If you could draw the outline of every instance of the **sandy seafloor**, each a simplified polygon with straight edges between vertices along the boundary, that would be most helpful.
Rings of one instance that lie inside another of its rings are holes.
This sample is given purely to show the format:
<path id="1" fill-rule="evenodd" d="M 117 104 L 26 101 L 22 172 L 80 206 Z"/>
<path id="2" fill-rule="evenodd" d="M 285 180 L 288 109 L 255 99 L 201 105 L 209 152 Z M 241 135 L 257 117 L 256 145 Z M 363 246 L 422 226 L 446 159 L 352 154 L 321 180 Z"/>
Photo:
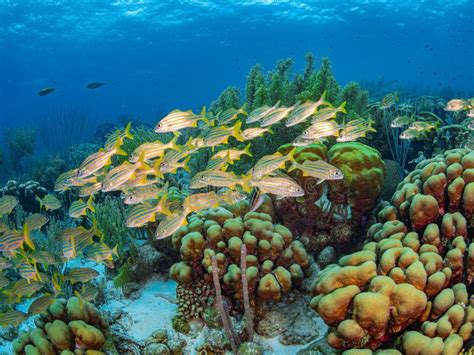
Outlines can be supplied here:
<path id="1" fill-rule="evenodd" d="M 137 299 L 124 298 L 120 289 L 114 287 L 112 281 L 108 281 L 104 292 L 106 300 L 99 308 L 110 313 L 120 310 L 123 314 L 122 318 L 127 320 L 121 323 L 121 333 L 143 343 L 157 330 L 167 330 L 168 334 L 177 333 L 172 327 L 172 319 L 178 309 L 175 301 L 177 285 L 175 281 L 157 276 L 146 282 Z M 308 346 L 308 344 L 287 346 L 280 343 L 278 337 L 270 338 L 265 338 L 255 335 L 255 341 L 263 346 L 265 354 L 272 354 L 285 355 L 295 354 L 300 350 Z M 205 342 L 205 332 L 201 332 L 195 337 L 179 334 L 186 342 L 185 354 L 197 354 L 196 348 Z M 78 261 L 76 266 L 96 268 L 103 279 L 106 267 L 90 262 L 82 263 Z M 0 355 L 9 354 L 14 354 L 10 342 L 2 339 L 3 343 L 0 346 Z M 34 317 L 31 317 L 20 326 L 20 331 L 31 329 L 34 325 Z M 26 312 L 33 299 L 24 301 L 17 309 Z M 323 321 L 319 319 L 319 330 L 327 328 Z M 317 340 L 324 336 L 324 332 L 320 332 Z"/>

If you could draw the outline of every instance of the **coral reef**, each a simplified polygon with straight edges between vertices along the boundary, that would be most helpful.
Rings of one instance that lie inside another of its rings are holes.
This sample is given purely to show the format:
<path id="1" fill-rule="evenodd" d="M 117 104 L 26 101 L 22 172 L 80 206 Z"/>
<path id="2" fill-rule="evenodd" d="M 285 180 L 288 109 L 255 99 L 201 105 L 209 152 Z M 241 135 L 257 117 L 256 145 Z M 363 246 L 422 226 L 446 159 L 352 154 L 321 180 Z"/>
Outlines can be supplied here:
<path id="1" fill-rule="evenodd" d="M 312 286 L 313 297 L 311 305 L 331 328 L 328 337 L 328 343 L 337 349 L 366 348 L 375 350 L 394 340 L 397 348 L 404 353 L 456 354 L 461 351 L 464 342 L 471 338 L 474 319 L 474 299 L 468 299 L 473 290 L 474 250 L 472 239 L 474 208 L 474 152 L 462 149 L 448 151 L 422 162 L 400 183 L 390 205 L 379 212 L 379 221 L 369 229 L 364 247 L 361 251 L 342 257 L 337 264 L 330 265 L 320 273 Z"/>
<path id="2" fill-rule="evenodd" d="M 48 192 L 47 188 L 41 186 L 39 182 L 33 181 L 28 181 L 24 183 L 20 183 L 14 180 L 10 180 L 4 187 L 0 188 L 0 197 L 2 196 L 9 195 L 17 197 L 20 203 L 26 211 L 31 212 L 40 212 L 39 204 L 36 199 L 36 195 L 37 196 L 42 199 Z"/>
<path id="3" fill-rule="evenodd" d="M 170 270 L 171 277 L 184 287 L 177 294 L 191 295 L 189 299 L 183 300 L 191 308 L 191 312 L 185 312 L 180 308 L 183 316 L 193 315 L 202 311 L 202 305 L 190 303 L 196 298 L 209 291 L 206 284 L 212 285 L 212 276 L 211 257 L 216 256 L 223 296 L 233 301 L 231 309 L 242 311 L 242 290 L 240 262 L 241 246 L 244 242 L 248 252 L 246 259 L 247 265 L 246 271 L 250 300 L 253 306 L 272 300 L 277 301 L 286 293 L 300 284 L 305 276 L 305 270 L 309 264 L 308 256 L 302 243 L 293 239 L 291 232 L 284 225 L 274 224 L 270 215 L 256 212 L 248 212 L 242 217 L 236 217 L 228 209 L 220 208 L 206 210 L 200 215 L 192 215 L 187 226 L 182 227 L 172 237 L 173 246 L 180 250 L 181 261 L 173 265 Z M 189 291 L 188 285 L 192 285 L 195 291 Z M 203 287 L 196 287 L 200 281 Z M 192 307 L 197 308 L 192 314 Z"/>
<path id="4" fill-rule="evenodd" d="M 72 297 L 68 299 L 57 299 L 50 305 L 45 313 L 35 320 L 36 328 L 32 329 L 27 332 L 21 332 L 13 344 L 13 348 L 16 354 L 55 354 L 61 352 L 61 354 L 86 353 L 105 354 L 99 350 L 104 350 L 107 346 L 107 340 L 106 338 L 109 334 L 108 324 L 97 309 L 90 303 L 80 300 L 76 297 Z"/>
<path id="5" fill-rule="evenodd" d="M 344 179 L 337 181 L 328 181 L 323 184 L 319 183 L 315 178 L 302 176 L 299 170 L 292 171 L 290 175 L 305 189 L 305 196 L 298 198 L 279 199 L 274 201 L 276 214 L 282 221 L 294 234 L 303 236 L 309 250 L 316 252 L 320 251 L 326 246 L 331 245 L 339 249 L 345 245 L 350 240 L 351 236 L 357 234 L 362 217 L 367 215 L 375 206 L 384 184 L 385 166 L 377 150 L 358 142 L 337 143 L 328 151 L 325 145 L 316 143 L 303 147 L 299 147 L 295 150 L 294 158 L 297 163 L 302 163 L 307 160 L 312 161 L 324 159 L 340 169 L 344 175 Z M 288 153 L 292 148 L 291 143 L 280 147 L 279 151 L 283 154 Z M 366 186 L 372 186 L 368 190 Z"/>

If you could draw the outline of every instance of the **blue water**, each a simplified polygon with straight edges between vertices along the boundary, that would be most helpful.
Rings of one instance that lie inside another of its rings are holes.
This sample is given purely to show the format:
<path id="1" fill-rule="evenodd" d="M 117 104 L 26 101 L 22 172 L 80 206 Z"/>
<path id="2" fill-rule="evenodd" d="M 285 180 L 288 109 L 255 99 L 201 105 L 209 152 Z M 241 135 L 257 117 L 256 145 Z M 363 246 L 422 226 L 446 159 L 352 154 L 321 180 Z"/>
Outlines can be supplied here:
<path id="1" fill-rule="evenodd" d="M 155 122 L 160 115 L 173 108 L 195 108 L 212 101 L 229 84 L 244 88 L 246 74 L 255 63 L 261 63 L 266 70 L 271 70 L 278 59 L 292 57 L 295 61 L 295 71 L 304 67 L 304 54 L 310 51 L 319 59 L 325 56 L 330 57 L 338 82 L 343 84 L 351 80 L 396 80 L 403 85 L 410 84 L 430 92 L 449 87 L 456 91 L 473 90 L 474 74 L 473 0 L 441 1 L 432 0 L 340 1 L 244 0 L 228 1 L 206 0 L 86 0 L 0 0 L 0 119 L 3 126 L 35 122 L 56 107 L 67 104 L 75 104 L 87 109 L 97 121 L 114 121 L 120 113 L 131 114 L 146 121 Z M 37 90 L 47 86 L 54 86 L 57 91 L 46 97 L 37 96 Z M 84 88 L 91 81 L 103 81 L 107 85 L 95 91 Z"/>

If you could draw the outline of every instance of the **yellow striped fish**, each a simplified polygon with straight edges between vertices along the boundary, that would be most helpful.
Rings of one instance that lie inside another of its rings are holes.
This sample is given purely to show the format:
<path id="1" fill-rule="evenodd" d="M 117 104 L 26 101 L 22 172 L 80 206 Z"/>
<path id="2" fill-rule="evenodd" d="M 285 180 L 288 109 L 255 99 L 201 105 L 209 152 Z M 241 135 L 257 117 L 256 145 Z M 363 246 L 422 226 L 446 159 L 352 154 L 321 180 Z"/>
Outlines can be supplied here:
<path id="1" fill-rule="evenodd" d="M 175 132 L 185 128 L 197 127 L 199 121 L 203 121 L 208 123 L 205 113 L 206 111 L 204 106 L 200 115 L 195 115 L 191 110 L 185 111 L 175 110 L 171 112 L 160 120 L 155 127 L 155 132 L 160 133 Z"/>
<path id="2" fill-rule="evenodd" d="M 168 181 L 164 186 L 160 187 L 154 184 L 146 186 L 142 186 L 130 189 L 123 192 L 121 196 L 125 205 L 131 205 L 141 203 L 148 200 L 157 198 L 158 195 L 163 192 L 166 192 L 168 188 Z"/>
<path id="3" fill-rule="evenodd" d="M 5 215 L 9 215 L 17 205 L 18 205 L 19 201 L 15 196 L 6 195 L 0 198 L 0 217 L 4 216 Z"/>
<path id="4" fill-rule="evenodd" d="M 126 138 L 133 140 L 134 137 L 131 133 L 131 122 L 129 122 L 125 128 L 124 130 L 117 130 L 109 135 L 106 140 L 105 145 L 104 145 L 106 150 L 113 150 L 114 148 L 117 144 L 122 145 L 124 142 Z"/>
<path id="5" fill-rule="evenodd" d="M 280 104 L 280 100 L 278 100 L 278 102 L 273 106 L 272 107 L 264 106 L 254 109 L 249 115 L 246 122 L 248 124 L 253 123 L 259 121 L 269 114 L 272 111 L 278 108 Z"/>
<path id="6" fill-rule="evenodd" d="M 38 230 L 42 228 L 43 226 L 49 222 L 49 217 L 41 213 L 36 213 L 29 215 L 25 220 L 25 224 L 27 224 L 29 228 L 30 231 L 34 230 Z"/>
<path id="7" fill-rule="evenodd" d="M 120 142 L 117 142 L 116 146 L 110 150 L 100 150 L 97 152 L 92 154 L 83 161 L 78 170 L 78 177 L 83 178 L 87 177 L 95 173 L 105 167 L 111 164 L 111 160 L 114 155 L 127 155 L 127 153 L 120 149 Z"/>
<path id="8" fill-rule="evenodd" d="M 0 313 L 0 325 L 5 326 L 16 326 L 20 324 L 27 319 L 28 315 L 22 312 L 14 310 L 9 310 L 3 313 Z"/>
<path id="9" fill-rule="evenodd" d="M 82 282 L 84 283 L 92 280 L 98 276 L 99 276 L 99 274 L 96 270 L 89 268 L 76 268 L 72 269 L 65 275 L 66 279 L 70 280 L 73 283 Z"/>
<path id="10" fill-rule="evenodd" d="M 48 308 L 54 301 L 56 296 L 51 294 L 46 293 L 46 294 L 39 297 L 32 302 L 28 309 L 28 315 L 32 315 L 39 314 L 43 312 L 48 309 Z"/>
<path id="11" fill-rule="evenodd" d="M 346 109 L 345 108 L 346 104 L 345 100 L 340 106 L 335 108 L 333 107 L 328 107 L 317 111 L 313 116 L 311 122 L 312 123 L 322 122 L 330 119 L 335 117 L 339 112 L 342 113 L 346 113 Z"/>
<path id="12" fill-rule="evenodd" d="M 285 124 L 286 127 L 290 127 L 301 123 L 305 121 L 317 110 L 319 106 L 324 105 L 329 105 L 331 104 L 325 101 L 326 92 L 326 90 L 318 101 L 314 102 L 310 101 L 303 103 L 297 106 L 291 113 L 288 119 Z"/>
<path id="13" fill-rule="evenodd" d="M 214 147 L 223 144 L 227 144 L 230 137 L 233 137 L 239 141 L 244 141 L 244 137 L 242 136 L 241 131 L 242 122 L 240 121 L 233 126 L 227 127 L 229 126 L 219 126 L 211 129 L 204 137 L 204 142 L 206 147 Z"/>
<path id="14" fill-rule="evenodd" d="M 242 115 L 247 116 L 248 114 L 245 110 L 245 104 L 239 109 L 231 108 L 227 109 L 222 112 L 218 114 L 218 121 L 219 125 L 224 125 L 230 123 L 236 119 L 237 119 L 239 115 Z"/>
<path id="15" fill-rule="evenodd" d="M 195 189 L 202 188 L 207 186 L 224 187 L 233 188 L 237 185 L 242 183 L 233 172 L 226 172 L 215 170 L 210 170 L 197 173 L 192 179 L 189 186 L 191 189 Z"/>
<path id="16" fill-rule="evenodd" d="M 102 187 L 102 183 L 100 182 L 99 182 L 92 184 L 88 184 L 79 188 L 79 197 L 88 197 L 92 195 L 94 195 L 101 191 Z"/>
<path id="17" fill-rule="evenodd" d="M 251 157 L 252 157 L 252 155 L 250 151 L 251 144 L 250 143 L 243 149 L 225 149 L 218 152 L 213 155 L 210 159 L 223 158 L 229 157 L 228 158 L 229 160 L 234 161 L 239 160 L 242 155 L 247 155 Z"/>
<path id="18" fill-rule="evenodd" d="M 36 200 L 38 201 L 40 205 L 40 209 L 44 208 L 47 211 L 53 211 L 58 209 L 62 207 L 61 203 L 56 196 L 52 195 L 53 194 L 49 194 L 42 198 L 42 199 L 37 196 L 36 195 Z"/>
<path id="19" fill-rule="evenodd" d="M 113 260 L 113 256 L 118 257 L 117 245 L 112 249 L 108 247 L 105 243 L 94 243 L 87 247 L 85 252 L 87 259 L 92 260 L 98 263 L 103 263 L 110 268 L 114 268 Z"/>
<path id="20" fill-rule="evenodd" d="M 271 127 L 267 127 L 263 128 L 259 127 L 254 127 L 256 128 L 248 128 L 242 131 L 242 135 L 245 141 L 246 140 L 251 140 L 261 136 L 267 133 L 273 134 Z"/>
<path id="21" fill-rule="evenodd" d="M 296 169 L 301 170 L 303 176 L 310 176 L 318 179 L 318 185 L 324 181 L 329 180 L 338 180 L 343 179 L 343 174 L 341 170 L 323 160 L 311 161 L 307 160 L 301 164 L 294 162 L 288 170 L 288 173 Z"/>
<path id="22" fill-rule="evenodd" d="M 79 169 L 72 169 L 68 171 L 59 175 L 55 182 L 54 191 L 57 192 L 67 191 L 69 189 L 70 185 L 69 183 L 71 178 L 77 176 L 78 170 Z"/>
<path id="23" fill-rule="evenodd" d="M 304 196 L 304 191 L 302 187 L 295 181 L 286 175 L 281 174 L 277 176 L 265 176 L 258 179 L 252 179 L 250 183 L 251 186 L 256 187 L 261 191 L 259 192 L 274 194 L 281 198 L 286 197 L 297 197 Z"/>
<path id="24" fill-rule="evenodd" d="M 146 203 L 135 205 L 129 209 L 127 216 L 126 222 L 126 226 L 130 228 L 135 228 L 140 227 L 150 222 L 156 222 L 156 214 L 159 213 L 166 215 L 170 215 L 171 213 L 168 209 L 166 204 L 167 200 L 167 194 L 165 193 L 161 198 L 159 202 L 154 206 L 149 203 Z"/>
<path id="25" fill-rule="evenodd" d="M 316 140 L 327 137 L 331 136 L 335 136 L 335 137 L 339 136 L 339 131 L 341 127 L 334 121 L 322 121 L 314 123 L 304 131 L 299 137 L 299 138 Z"/>
<path id="26" fill-rule="evenodd" d="M 72 218 L 79 218 L 83 216 L 87 215 L 87 210 L 90 210 L 91 212 L 95 212 L 95 208 L 93 204 L 93 199 L 94 199 L 93 195 L 91 195 L 86 203 L 84 200 L 80 199 L 75 201 L 71 203 L 68 213 L 68 215 Z"/>
<path id="27" fill-rule="evenodd" d="M 296 148 L 293 148 L 288 154 L 284 155 L 278 152 L 273 154 L 264 156 L 260 159 L 257 162 L 251 170 L 247 173 L 254 179 L 257 179 L 274 171 L 280 169 L 284 167 L 287 161 L 294 161 L 293 156 Z"/>
<path id="28" fill-rule="evenodd" d="M 136 177 L 135 173 L 138 168 L 138 166 L 125 161 L 125 162 L 109 171 L 102 183 L 102 192 L 108 192 L 119 189 L 122 185 L 126 183 L 127 181 Z"/>
<path id="29" fill-rule="evenodd" d="M 265 127 L 272 125 L 279 122 L 287 117 L 289 113 L 293 110 L 295 106 L 290 106 L 292 107 L 280 107 L 273 110 L 266 115 L 261 121 L 260 127 L 264 128 Z"/>
<path id="30" fill-rule="evenodd" d="M 143 155 L 143 160 L 148 160 L 153 159 L 162 155 L 163 155 L 166 150 L 171 149 L 178 151 L 181 151 L 181 149 L 176 143 L 179 136 L 174 136 L 172 140 L 167 143 L 163 143 L 159 140 L 152 142 L 148 142 L 144 143 L 135 149 L 129 157 L 129 161 L 132 163 L 138 162 L 139 158 Z"/>

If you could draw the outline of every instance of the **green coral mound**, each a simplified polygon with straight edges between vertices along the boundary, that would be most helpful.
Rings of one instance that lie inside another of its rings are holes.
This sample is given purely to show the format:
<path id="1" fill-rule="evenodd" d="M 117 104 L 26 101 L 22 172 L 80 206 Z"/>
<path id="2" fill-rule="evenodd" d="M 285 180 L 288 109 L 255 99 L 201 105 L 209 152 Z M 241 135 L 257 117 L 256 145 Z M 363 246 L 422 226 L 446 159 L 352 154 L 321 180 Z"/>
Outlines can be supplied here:
<path id="1" fill-rule="evenodd" d="M 352 208 L 362 213 L 368 212 L 374 208 L 383 187 L 385 175 L 385 164 L 381 158 L 379 151 L 362 143 L 356 142 L 348 142 L 344 143 L 338 143 L 331 147 L 328 153 L 329 163 L 337 167 L 343 172 L 344 178 L 342 182 L 330 185 L 332 195 L 346 195 L 348 202 Z"/>
<path id="2" fill-rule="evenodd" d="M 219 276 L 224 296 L 237 300 L 242 300 L 242 288 L 240 262 L 241 256 L 241 245 L 246 244 L 247 254 L 246 258 L 247 266 L 248 291 L 253 304 L 256 301 L 280 300 L 282 295 L 301 284 L 309 264 L 308 256 L 302 243 L 294 239 L 290 231 L 282 225 L 274 224 L 270 215 L 256 212 L 248 212 L 242 217 L 236 217 L 230 210 L 221 207 L 205 211 L 200 215 L 196 214 L 189 217 L 188 224 L 176 232 L 172 238 L 172 243 L 175 248 L 180 250 L 181 261 L 173 265 L 170 270 L 171 277 L 182 285 L 194 285 L 199 281 L 212 286 L 212 273 L 211 258 L 215 255 L 219 269 Z"/>
<path id="3" fill-rule="evenodd" d="M 102 351 L 106 346 L 106 338 L 110 332 L 106 321 L 94 305 L 88 302 L 80 300 L 76 297 L 72 297 L 68 299 L 58 299 L 52 304 L 49 307 L 45 313 L 35 320 L 36 327 L 26 332 L 21 332 L 18 337 L 13 343 L 13 349 L 16 354 L 39 354 L 43 355 L 66 354 L 106 354 Z"/>

